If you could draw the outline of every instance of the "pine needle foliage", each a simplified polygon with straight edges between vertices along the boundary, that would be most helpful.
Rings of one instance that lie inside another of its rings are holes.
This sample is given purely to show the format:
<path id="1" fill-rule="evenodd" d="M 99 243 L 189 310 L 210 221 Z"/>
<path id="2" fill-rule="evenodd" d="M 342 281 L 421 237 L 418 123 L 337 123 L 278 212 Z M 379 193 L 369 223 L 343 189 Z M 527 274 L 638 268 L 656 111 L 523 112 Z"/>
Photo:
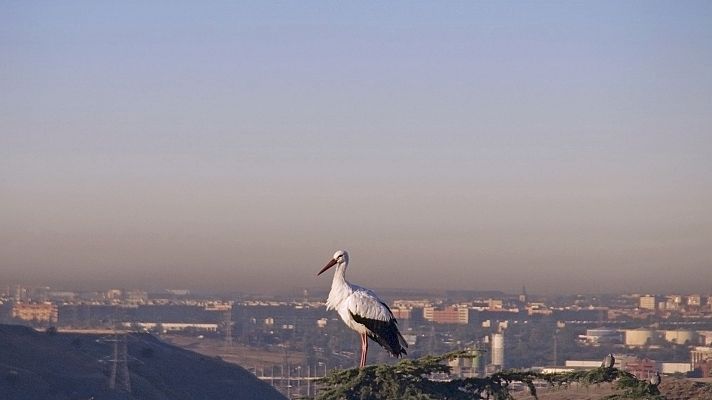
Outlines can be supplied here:
<path id="1" fill-rule="evenodd" d="M 585 385 L 616 382 L 615 387 L 619 393 L 604 398 L 608 400 L 643 399 L 663 400 L 655 386 L 635 378 L 632 374 L 613 368 L 598 368 L 586 371 L 578 371 L 550 374 L 528 371 L 502 371 L 483 378 L 473 378 L 451 379 L 448 376 L 452 368 L 442 362 L 458 357 L 473 357 L 471 352 L 462 351 L 448 353 L 438 356 L 431 355 L 412 360 L 406 359 L 392 365 L 379 364 L 367 366 L 361 369 L 333 370 L 325 377 L 320 380 L 321 390 L 316 400 L 465 400 L 481 399 L 504 400 L 515 399 L 510 391 L 512 383 L 520 383 L 525 385 L 532 396 L 537 397 L 535 382 L 545 382 L 555 388 L 566 388 L 575 383 Z"/>
<path id="2" fill-rule="evenodd" d="M 619 393 L 608 396 L 603 399 L 608 400 L 639 399 L 660 400 L 665 400 L 665 397 L 661 395 L 656 385 L 653 385 L 646 381 L 637 379 L 630 374 L 626 374 L 616 381 L 615 387 L 618 389 Z"/>

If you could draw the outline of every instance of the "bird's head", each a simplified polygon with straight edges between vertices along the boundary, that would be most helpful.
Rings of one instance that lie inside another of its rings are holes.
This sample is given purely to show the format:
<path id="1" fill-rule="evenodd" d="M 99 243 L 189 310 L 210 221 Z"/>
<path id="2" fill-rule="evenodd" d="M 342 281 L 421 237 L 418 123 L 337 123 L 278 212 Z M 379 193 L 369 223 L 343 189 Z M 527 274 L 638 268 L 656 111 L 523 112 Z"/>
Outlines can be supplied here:
<path id="1" fill-rule="evenodd" d="M 321 274 L 335 265 L 346 265 L 348 262 L 348 253 L 343 250 L 339 250 L 334 253 L 333 257 L 321 271 L 317 275 Z"/>

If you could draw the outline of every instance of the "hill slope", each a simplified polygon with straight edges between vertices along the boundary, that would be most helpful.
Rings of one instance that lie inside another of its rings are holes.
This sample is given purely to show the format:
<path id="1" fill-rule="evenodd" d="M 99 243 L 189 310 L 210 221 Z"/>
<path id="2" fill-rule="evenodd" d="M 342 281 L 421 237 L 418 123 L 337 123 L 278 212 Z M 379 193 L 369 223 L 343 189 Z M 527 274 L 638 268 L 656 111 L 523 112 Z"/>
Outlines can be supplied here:
<path id="1" fill-rule="evenodd" d="M 35 331 L 27 327 L 0 324 L 0 397 L 18 400 L 65 400 L 73 399 L 116 400 L 208 400 L 253 400 L 285 399 L 279 392 L 241 367 L 164 343 L 147 334 L 131 334 L 127 341 L 131 387 L 131 393 L 108 390 L 108 377 L 110 373 L 110 363 L 98 361 L 111 358 L 113 343 L 100 341 L 101 337 L 96 335 L 65 334 L 61 333 L 52 335 Z"/>

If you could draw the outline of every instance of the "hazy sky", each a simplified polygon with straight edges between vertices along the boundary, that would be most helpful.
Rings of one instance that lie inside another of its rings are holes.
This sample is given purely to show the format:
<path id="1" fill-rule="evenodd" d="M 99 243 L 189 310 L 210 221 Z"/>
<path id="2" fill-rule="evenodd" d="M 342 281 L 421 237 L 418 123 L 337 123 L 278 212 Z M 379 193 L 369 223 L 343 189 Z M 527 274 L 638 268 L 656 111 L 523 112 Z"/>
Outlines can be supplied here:
<path id="1" fill-rule="evenodd" d="M 351 251 L 350 279 L 371 287 L 518 290 L 525 283 L 531 292 L 614 291 L 712 291 L 712 1 L 647 1 L 573 2 L 279 2 L 0 2 L 0 282 L 90 284 L 260 291 L 269 288 L 329 287 L 330 277 L 314 276 L 338 247 Z"/>

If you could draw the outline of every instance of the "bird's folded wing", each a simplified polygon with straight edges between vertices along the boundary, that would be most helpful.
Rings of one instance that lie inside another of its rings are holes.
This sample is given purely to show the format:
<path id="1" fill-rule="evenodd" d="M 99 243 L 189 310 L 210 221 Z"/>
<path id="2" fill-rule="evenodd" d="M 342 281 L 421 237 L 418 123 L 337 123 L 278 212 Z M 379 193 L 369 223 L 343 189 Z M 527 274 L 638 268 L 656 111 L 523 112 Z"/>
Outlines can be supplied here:
<path id="1" fill-rule="evenodd" d="M 347 307 L 350 312 L 363 318 L 384 321 L 389 321 L 395 318 L 394 317 L 387 305 L 384 303 L 372 292 L 366 289 L 359 288 L 352 293 L 347 299 Z"/>

